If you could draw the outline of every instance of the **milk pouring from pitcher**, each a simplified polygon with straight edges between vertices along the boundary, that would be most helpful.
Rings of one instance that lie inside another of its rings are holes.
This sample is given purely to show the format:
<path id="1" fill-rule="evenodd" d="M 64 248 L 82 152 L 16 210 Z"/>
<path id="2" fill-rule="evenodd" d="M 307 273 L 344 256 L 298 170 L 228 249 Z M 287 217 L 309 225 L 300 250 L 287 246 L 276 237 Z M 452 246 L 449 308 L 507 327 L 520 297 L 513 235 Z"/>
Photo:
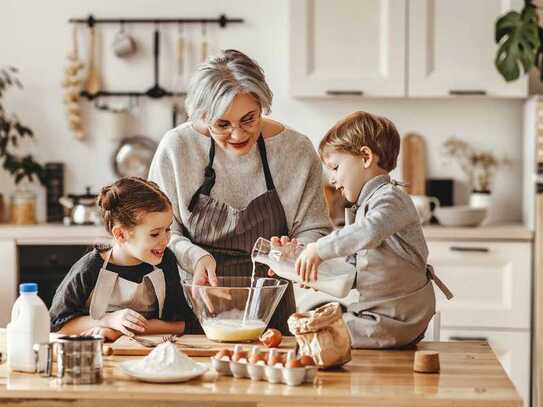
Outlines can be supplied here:
<path id="1" fill-rule="evenodd" d="M 268 240 L 261 237 L 256 242 L 252 251 L 252 260 L 267 265 L 279 276 L 298 283 L 303 282 L 295 270 L 295 263 L 297 258 L 304 249 L 303 245 L 296 245 L 275 246 Z M 356 273 L 355 268 L 342 257 L 324 261 L 319 265 L 317 281 L 313 282 L 311 281 L 305 285 L 327 294 L 331 295 L 337 298 L 342 298 L 348 295 L 352 287 Z"/>

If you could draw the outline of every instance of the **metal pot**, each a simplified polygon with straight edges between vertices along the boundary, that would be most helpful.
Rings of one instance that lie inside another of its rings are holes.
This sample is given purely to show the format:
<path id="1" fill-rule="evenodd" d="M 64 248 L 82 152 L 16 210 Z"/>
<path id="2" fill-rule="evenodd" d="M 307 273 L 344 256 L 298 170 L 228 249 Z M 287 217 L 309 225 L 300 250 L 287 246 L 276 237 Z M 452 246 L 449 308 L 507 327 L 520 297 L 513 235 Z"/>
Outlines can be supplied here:
<path id="1" fill-rule="evenodd" d="M 131 136 L 121 140 L 118 147 L 113 155 L 113 167 L 115 174 L 120 177 L 135 176 L 147 178 L 150 165 L 157 147 L 157 143 L 153 140 L 144 136 Z"/>
<path id="2" fill-rule="evenodd" d="M 78 225 L 92 225 L 100 223 L 100 216 L 96 202 L 97 195 L 91 193 L 91 187 L 86 187 L 86 193 L 81 195 L 71 194 L 62 197 L 58 200 L 64 207 L 70 209 L 70 223 Z"/>

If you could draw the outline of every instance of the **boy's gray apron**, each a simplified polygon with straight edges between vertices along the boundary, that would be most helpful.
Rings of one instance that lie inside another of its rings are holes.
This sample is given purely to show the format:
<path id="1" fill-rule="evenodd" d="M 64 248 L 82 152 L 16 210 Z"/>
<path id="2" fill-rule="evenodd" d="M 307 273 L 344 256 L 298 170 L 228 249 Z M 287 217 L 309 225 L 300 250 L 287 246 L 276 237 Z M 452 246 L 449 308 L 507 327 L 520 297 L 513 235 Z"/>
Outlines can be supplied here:
<path id="1" fill-rule="evenodd" d="M 448 299 L 452 298 L 452 293 L 435 274 L 432 266 L 427 265 L 425 274 L 399 259 L 397 255 L 384 242 L 378 249 L 367 249 L 362 256 L 357 256 L 357 270 L 356 287 L 360 294 L 360 301 L 348 306 L 344 318 L 351 333 L 353 348 L 394 348 L 411 346 L 417 343 L 423 338 L 428 324 L 435 313 L 435 297 L 432 281 L 438 286 Z M 390 290 L 390 284 L 397 287 L 419 287 L 414 289 L 406 288 L 405 293 L 390 297 L 383 293 Z M 346 225 L 354 223 L 357 210 L 353 207 L 346 210 Z M 387 273 L 386 280 L 389 284 L 372 284 L 372 282 L 385 281 L 381 273 Z M 359 216 L 365 216 L 365 208 L 358 208 Z M 379 265 L 378 270 L 371 267 L 375 264 Z"/>
<path id="2" fill-rule="evenodd" d="M 191 213 L 188 226 L 184 224 L 184 234 L 195 244 L 209 252 L 217 261 L 217 276 L 239 276 L 250 277 L 252 272 L 252 263 L 250 255 L 253 246 L 257 238 L 288 235 L 288 230 L 286 217 L 272 178 L 268 163 L 264 139 L 261 134 L 257 142 L 266 183 L 267 191 L 255 198 L 243 209 L 236 209 L 209 196 L 215 183 L 215 173 L 213 166 L 215 151 L 215 143 L 212 137 L 209 153 L 209 161 L 204 174 L 204 182 L 194 194 L 188 208 Z M 286 321 L 295 310 L 295 301 L 292 285 L 290 282 L 268 326 L 279 329 L 284 335 L 289 333 Z M 186 333 L 204 333 L 198 323 L 188 323 L 186 327 Z M 267 266 L 257 263 L 255 272 L 258 277 L 267 277 Z"/>
<path id="3" fill-rule="evenodd" d="M 106 312 L 113 312 L 122 309 L 129 308 L 141 314 L 146 318 L 156 315 L 157 303 L 158 301 L 158 319 L 162 316 L 164 305 L 166 289 L 164 275 L 161 269 L 155 266 L 153 271 L 145 275 L 141 283 L 133 282 L 122 278 L 116 273 L 106 269 L 111 254 L 110 250 L 98 275 L 97 281 L 89 300 L 89 313 L 92 319 L 99 319 L 103 317 Z"/>

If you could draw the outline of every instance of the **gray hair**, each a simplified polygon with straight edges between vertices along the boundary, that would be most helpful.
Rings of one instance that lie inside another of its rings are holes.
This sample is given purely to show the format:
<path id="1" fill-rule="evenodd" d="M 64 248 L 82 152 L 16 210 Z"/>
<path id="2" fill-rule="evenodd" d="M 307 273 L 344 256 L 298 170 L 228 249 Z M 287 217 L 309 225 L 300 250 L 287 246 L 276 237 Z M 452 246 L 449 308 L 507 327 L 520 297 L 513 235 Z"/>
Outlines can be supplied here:
<path id="1" fill-rule="evenodd" d="M 229 107 L 236 95 L 243 93 L 252 94 L 257 100 L 264 114 L 270 114 L 273 94 L 266 82 L 264 72 L 258 64 L 242 52 L 235 50 L 225 50 L 218 56 L 199 65 L 190 80 L 185 105 L 187 113 L 192 121 L 209 124 L 214 123 Z"/>

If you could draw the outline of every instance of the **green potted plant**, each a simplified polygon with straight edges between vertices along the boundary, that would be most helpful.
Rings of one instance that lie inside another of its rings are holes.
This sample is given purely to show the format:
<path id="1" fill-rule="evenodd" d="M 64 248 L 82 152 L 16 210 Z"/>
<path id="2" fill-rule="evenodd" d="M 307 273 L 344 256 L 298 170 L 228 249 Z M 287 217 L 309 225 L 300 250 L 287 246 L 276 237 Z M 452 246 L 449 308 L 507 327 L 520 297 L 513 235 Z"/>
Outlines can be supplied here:
<path id="1" fill-rule="evenodd" d="M 523 9 L 519 12 L 511 10 L 502 16 L 496 21 L 495 30 L 495 40 L 498 45 L 498 48 L 495 60 L 495 65 L 497 69 L 507 82 L 513 81 L 519 78 L 522 69 L 526 75 L 534 66 L 539 67 L 541 78 L 543 81 L 543 30 L 539 25 L 539 19 L 536 5 L 533 4 L 532 0 L 525 0 Z"/>
<path id="2" fill-rule="evenodd" d="M 13 67 L 0 68 L 0 162 L 3 168 L 13 177 L 15 185 L 18 186 L 12 197 L 11 218 L 12 223 L 35 223 L 35 194 L 26 187 L 36 179 L 41 185 L 45 185 L 46 181 L 44 167 L 33 158 L 31 154 L 24 154 L 21 147 L 21 143 L 25 138 L 32 139 L 34 135 L 32 130 L 21 123 L 15 114 L 9 114 L 2 103 L 6 90 L 11 87 L 22 88 L 22 84 L 17 77 L 17 69 Z"/>

